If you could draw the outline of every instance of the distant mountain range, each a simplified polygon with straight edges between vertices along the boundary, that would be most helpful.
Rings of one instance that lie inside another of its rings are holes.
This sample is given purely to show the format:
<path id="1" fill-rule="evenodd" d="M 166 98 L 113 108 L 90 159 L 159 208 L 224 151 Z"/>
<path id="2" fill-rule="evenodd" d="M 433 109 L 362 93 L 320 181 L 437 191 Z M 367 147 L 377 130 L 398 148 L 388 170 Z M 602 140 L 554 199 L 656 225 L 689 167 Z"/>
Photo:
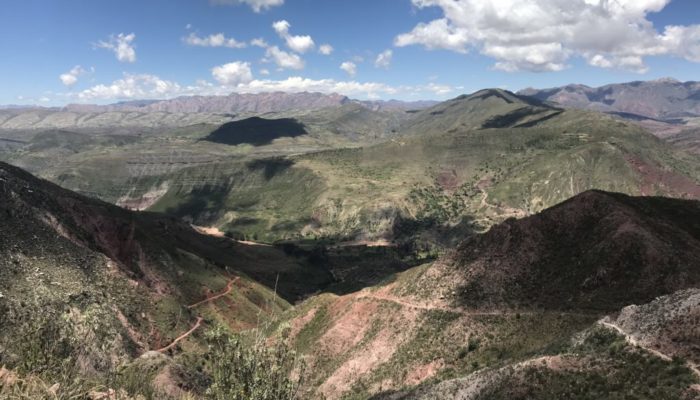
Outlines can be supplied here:
<path id="1" fill-rule="evenodd" d="M 574 84 L 561 87 L 546 89 L 524 89 L 519 94 L 536 98 L 543 101 L 552 102 L 564 107 L 599 111 L 611 113 L 633 114 L 626 117 L 640 116 L 670 122 L 678 119 L 692 117 L 700 117 L 700 82 L 681 82 L 671 78 L 649 81 L 638 81 L 626 83 L 608 85 L 595 88 L 584 85 Z"/>
<path id="2" fill-rule="evenodd" d="M 310 110 L 337 107 L 350 103 L 358 103 L 375 111 L 388 110 L 402 110 L 429 107 L 437 102 L 425 101 L 407 102 L 396 100 L 380 101 L 382 100 L 366 101 L 354 100 L 346 96 L 335 93 L 330 94 L 303 92 L 297 93 L 271 92 L 269 93 L 245 94 L 233 93 L 226 96 L 189 96 L 166 100 L 142 100 L 122 102 L 108 105 L 70 104 L 64 107 L 64 111 L 81 112 L 97 112 L 120 111 L 186 113 L 265 113 L 282 112 L 298 110 Z"/>
<path id="3" fill-rule="evenodd" d="M 16 111 L 25 109 L 81 113 L 134 112 L 144 113 L 161 112 L 179 114 L 197 113 L 220 114 L 259 114 L 314 110 L 339 107 L 349 104 L 358 104 L 373 111 L 400 111 L 421 110 L 438 105 L 438 101 L 357 100 L 335 93 L 329 94 L 305 92 L 296 93 L 270 92 L 269 93 L 245 94 L 234 93 L 221 96 L 186 96 L 165 100 L 133 100 L 106 105 L 84 104 L 70 104 L 61 108 L 56 107 L 22 106 L 12 105 L 0 106 L 0 110 Z M 560 107 L 582 109 L 617 114 L 628 119 L 650 119 L 668 123 L 679 123 L 683 118 L 700 118 L 700 82 L 681 82 L 671 78 L 665 78 L 660 80 L 630 82 L 594 87 L 579 84 L 543 89 L 528 88 L 520 91 L 518 95 L 531 97 L 540 101 L 554 103 Z"/>

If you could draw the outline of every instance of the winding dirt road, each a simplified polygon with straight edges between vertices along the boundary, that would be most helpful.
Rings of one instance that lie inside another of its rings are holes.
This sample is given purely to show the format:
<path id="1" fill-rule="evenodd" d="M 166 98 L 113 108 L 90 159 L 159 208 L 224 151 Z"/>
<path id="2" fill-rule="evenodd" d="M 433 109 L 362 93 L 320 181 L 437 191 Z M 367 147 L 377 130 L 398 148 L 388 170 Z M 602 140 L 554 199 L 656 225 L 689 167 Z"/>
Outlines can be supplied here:
<path id="1" fill-rule="evenodd" d="M 643 345 L 636 339 L 631 335 L 626 332 L 619 326 L 613 323 L 608 322 L 604 320 L 600 320 L 599 324 L 608 328 L 614 330 L 624 337 L 625 339 L 630 345 L 641 348 L 666 361 L 671 361 L 674 359 L 672 357 L 657 350 Z M 700 370 L 697 365 L 687 360 L 686 365 L 696 376 L 700 377 Z"/>
<path id="2" fill-rule="evenodd" d="M 203 300 L 194 304 L 187 306 L 188 309 L 192 309 L 199 306 L 213 301 L 229 294 L 232 290 L 234 285 L 241 277 L 236 277 L 229 280 L 223 292 L 212 296 L 209 296 Z M 203 317 L 197 317 L 195 324 L 191 328 L 191 329 L 176 338 L 172 343 L 167 346 L 162 348 L 154 351 L 163 353 L 175 347 L 179 342 L 183 340 L 189 336 L 201 327 L 203 321 Z"/>
<path id="3" fill-rule="evenodd" d="M 394 303 L 401 306 L 420 310 L 431 311 L 435 310 L 451 312 L 464 315 L 473 316 L 497 316 L 514 315 L 518 314 L 523 315 L 533 315 L 533 312 L 525 311 L 471 311 L 458 308 L 450 307 L 446 305 L 431 305 L 414 303 L 392 295 L 381 293 L 362 293 L 357 296 L 358 299 L 364 298 L 369 299 Z"/>
<path id="4" fill-rule="evenodd" d="M 155 351 L 163 353 L 173 348 L 182 340 L 186 338 L 190 335 L 200 327 L 203 321 L 203 317 L 198 317 L 196 322 L 190 330 L 184 333 L 178 337 L 169 345 Z"/>
<path id="5" fill-rule="evenodd" d="M 211 302 L 228 294 L 232 291 L 234 283 L 238 281 L 241 277 L 236 277 L 229 280 L 223 292 L 213 296 L 209 296 L 203 300 L 188 306 L 187 307 L 188 309 L 192 309 L 201 305 Z"/>

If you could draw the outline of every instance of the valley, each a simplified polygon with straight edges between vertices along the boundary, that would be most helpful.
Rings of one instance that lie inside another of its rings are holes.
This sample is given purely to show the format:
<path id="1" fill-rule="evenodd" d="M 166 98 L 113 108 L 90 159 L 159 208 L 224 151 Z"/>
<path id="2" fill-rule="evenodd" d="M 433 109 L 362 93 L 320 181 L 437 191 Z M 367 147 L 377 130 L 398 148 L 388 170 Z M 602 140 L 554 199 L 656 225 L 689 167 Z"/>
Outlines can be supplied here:
<path id="1" fill-rule="evenodd" d="M 75 105 L 57 109 L 0 109 L 0 374 L 0 398 L 53 398 L 39 382 L 57 383 L 59 398 L 209 399 L 229 355 L 242 363 L 259 358 L 285 364 L 284 376 L 299 376 L 298 399 L 501 399 L 620 398 L 633 391 L 641 399 L 693 399 L 700 395 L 698 322 L 700 273 L 700 162 L 692 130 L 670 137 L 653 133 L 635 121 L 577 105 L 554 103 L 551 96 L 516 94 L 502 89 L 487 89 L 441 102 L 359 102 L 343 96 L 312 93 L 215 96 L 94 106 Z"/>

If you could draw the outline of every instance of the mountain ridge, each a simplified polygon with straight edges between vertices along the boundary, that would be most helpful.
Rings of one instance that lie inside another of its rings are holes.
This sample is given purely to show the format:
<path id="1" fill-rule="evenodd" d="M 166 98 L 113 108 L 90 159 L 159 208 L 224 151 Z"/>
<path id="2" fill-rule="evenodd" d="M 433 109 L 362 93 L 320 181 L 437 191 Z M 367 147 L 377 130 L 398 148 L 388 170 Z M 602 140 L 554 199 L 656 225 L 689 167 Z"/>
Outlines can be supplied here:
<path id="1" fill-rule="evenodd" d="M 541 89 L 527 88 L 517 93 L 534 97 L 541 100 L 555 102 L 564 107 L 586 109 L 607 112 L 622 112 L 654 119 L 658 119 L 671 122 L 684 117 L 700 117 L 700 82 L 691 81 L 681 82 L 672 78 L 663 78 L 658 80 L 610 84 L 598 87 L 591 87 L 586 85 L 572 84 L 560 87 Z"/>

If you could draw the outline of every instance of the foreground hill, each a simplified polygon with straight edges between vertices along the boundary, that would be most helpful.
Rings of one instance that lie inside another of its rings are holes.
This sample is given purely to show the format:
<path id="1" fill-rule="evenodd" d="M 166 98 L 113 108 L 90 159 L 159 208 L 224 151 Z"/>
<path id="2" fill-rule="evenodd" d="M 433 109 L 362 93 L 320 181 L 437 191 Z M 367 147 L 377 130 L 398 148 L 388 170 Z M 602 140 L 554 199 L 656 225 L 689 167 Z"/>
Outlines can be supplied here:
<path id="1" fill-rule="evenodd" d="M 168 187 L 151 207 L 204 225 L 270 240 L 324 236 L 344 240 L 420 240 L 449 243 L 454 238 L 485 229 L 509 217 L 521 217 L 544 209 L 588 189 L 602 189 L 636 195 L 662 195 L 700 199 L 700 164 L 696 156 L 684 154 L 638 127 L 599 113 L 560 109 L 503 91 L 488 90 L 451 100 L 420 112 L 401 124 L 397 134 L 384 143 L 359 148 L 330 150 L 251 162 L 221 162 L 183 170 L 145 182 L 152 188 Z"/>
<path id="2" fill-rule="evenodd" d="M 611 398 L 634 392 L 638 399 L 695 398 L 690 385 L 700 383 L 700 376 L 695 376 L 697 334 L 691 327 L 700 308 L 694 288 L 700 286 L 700 245 L 700 202 L 650 197 L 635 197 L 595 191 L 583 193 L 557 206 L 522 220 L 509 220 L 464 243 L 454 253 L 434 263 L 404 272 L 382 285 L 344 296 L 321 295 L 287 312 L 283 326 L 289 327 L 299 349 L 309 355 L 312 374 L 308 388 L 310 397 L 363 398 L 376 393 L 377 398 L 489 398 L 576 398 L 574 394 L 614 393 Z M 617 314 L 625 305 L 651 303 L 638 308 L 627 308 Z M 396 392 L 392 391 L 421 384 L 414 390 Z M 655 297 L 674 294 L 661 300 Z"/>
<path id="3" fill-rule="evenodd" d="M 569 85 L 564 87 L 547 89 L 526 89 L 519 93 L 545 101 L 554 102 L 564 107 L 584 109 L 608 112 L 626 113 L 661 120 L 670 120 L 688 117 L 700 117 L 700 82 L 680 82 L 673 79 L 662 79 L 651 81 L 640 81 L 627 83 L 607 85 L 595 88 L 582 85 Z"/>
<path id="4" fill-rule="evenodd" d="M 133 357 L 167 346 L 179 335 L 193 328 L 195 338 L 202 334 L 198 327 L 219 323 L 236 330 L 256 326 L 261 317 L 279 312 L 290 304 L 273 294 L 274 286 L 289 300 L 316 289 L 315 284 L 329 281 L 329 274 L 271 247 L 248 246 L 225 239 L 200 234 L 187 225 L 175 219 L 147 213 L 135 213 L 67 191 L 0 162 L 0 323 L 0 365 L 42 371 L 56 366 L 41 363 L 60 360 L 80 348 L 79 368 L 85 374 L 104 374 Z M 220 292 L 226 293 L 227 301 L 188 307 Z M 189 349 L 195 342 L 184 341 L 177 345 Z M 251 275 L 263 283 L 252 280 Z"/>

